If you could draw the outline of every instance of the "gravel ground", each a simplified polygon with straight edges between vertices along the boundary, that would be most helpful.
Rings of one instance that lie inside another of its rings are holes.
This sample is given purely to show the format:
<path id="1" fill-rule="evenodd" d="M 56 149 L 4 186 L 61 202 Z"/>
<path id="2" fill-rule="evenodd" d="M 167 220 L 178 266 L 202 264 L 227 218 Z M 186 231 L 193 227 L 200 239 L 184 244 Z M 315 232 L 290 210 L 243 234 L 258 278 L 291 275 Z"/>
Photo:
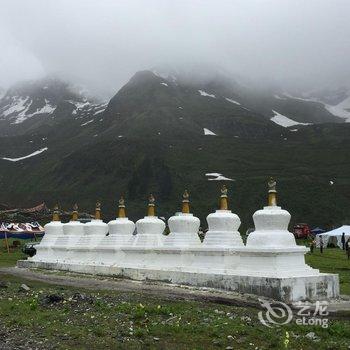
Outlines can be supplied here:
<path id="1" fill-rule="evenodd" d="M 180 299 L 206 301 L 221 304 L 239 306 L 250 306 L 260 308 L 260 303 L 257 296 L 232 292 L 219 291 L 208 288 L 203 288 L 199 289 L 194 287 L 173 285 L 157 282 L 142 282 L 123 279 L 94 276 L 58 271 L 49 271 L 12 267 L 7 268 L 0 268 L 0 275 L 11 275 L 34 281 L 57 285 L 61 285 L 75 287 L 79 287 L 94 290 L 110 290 L 126 292 L 140 292 L 155 296 L 159 295 L 171 299 Z"/>

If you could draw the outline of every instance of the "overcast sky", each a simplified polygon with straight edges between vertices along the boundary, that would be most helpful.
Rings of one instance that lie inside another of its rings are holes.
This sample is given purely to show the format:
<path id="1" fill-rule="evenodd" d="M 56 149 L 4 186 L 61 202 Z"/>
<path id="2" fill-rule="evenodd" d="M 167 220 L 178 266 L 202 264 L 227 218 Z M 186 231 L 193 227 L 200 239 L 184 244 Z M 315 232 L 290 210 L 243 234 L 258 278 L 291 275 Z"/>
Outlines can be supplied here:
<path id="1" fill-rule="evenodd" d="M 0 0 L 0 86 L 7 87 L 18 80 L 35 78 L 49 74 L 55 74 L 84 85 L 93 90 L 111 94 L 129 79 L 135 71 L 165 64 L 209 63 L 257 80 L 267 79 L 284 84 L 307 84 L 311 87 L 323 84 L 350 84 L 350 0 L 182 0 L 4 0 Z"/>

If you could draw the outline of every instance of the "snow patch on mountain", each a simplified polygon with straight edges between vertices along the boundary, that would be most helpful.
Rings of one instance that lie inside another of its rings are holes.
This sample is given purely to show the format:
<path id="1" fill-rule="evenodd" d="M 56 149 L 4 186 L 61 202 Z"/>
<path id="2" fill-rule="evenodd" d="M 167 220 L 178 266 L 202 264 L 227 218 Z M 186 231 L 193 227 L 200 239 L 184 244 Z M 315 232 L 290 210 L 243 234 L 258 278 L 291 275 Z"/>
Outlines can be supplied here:
<path id="1" fill-rule="evenodd" d="M 336 105 L 332 105 L 324 103 L 324 102 L 317 98 L 313 98 L 299 97 L 293 96 L 287 93 L 284 93 L 284 95 L 290 98 L 303 101 L 310 102 L 314 102 L 322 104 L 328 112 L 337 117 L 339 117 L 345 119 L 345 122 L 350 122 L 350 96 L 349 96 L 343 100 L 343 101 Z"/>
<path id="2" fill-rule="evenodd" d="M 14 113 L 17 113 L 25 111 L 29 106 L 28 107 L 28 103 L 29 97 L 24 98 L 22 97 L 14 97 L 12 100 L 11 104 L 5 106 L 2 111 L 2 115 L 6 117 Z"/>
<path id="3" fill-rule="evenodd" d="M 309 102 L 320 102 L 314 99 L 303 97 L 298 97 L 290 94 L 286 92 L 284 92 L 283 95 L 284 96 L 287 98 L 299 100 Z"/>
<path id="4" fill-rule="evenodd" d="M 206 128 L 204 128 L 203 131 L 204 131 L 204 135 L 208 135 L 217 136 L 217 134 L 216 134 L 210 130 Z"/>
<path id="5" fill-rule="evenodd" d="M 168 84 L 163 82 L 159 83 L 164 86 L 168 87 Z"/>
<path id="6" fill-rule="evenodd" d="M 104 109 L 100 110 L 99 110 L 95 112 L 94 111 L 94 115 L 97 115 L 105 111 L 104 110 Z"/>
<path id="7" fill-rule="evenodd" d="M 295 121 L 279 113 L 274 110 L 272 110 L 275 116 L 270 119 L 273 122 L 283 127 L 289 127 L 297 125 L 312 125 L 309 123 L 303 123 Z"/>
<path id="8" fill-rule="evenodd" d="M 75 106 L 75 108 L 72 113 L 73 114 L 77 114 L 78 111 L 84 109 L 86 109 L 89 105 L 90 107 L 90 102 L 86 101 L 82 102 L 70 101 L 72 100 L 68 101 L 69 102 Z"/>
<path id="9" fill-rule="evenodd" d="M 348 124 L 350 121 L 350 96 L 338 104 L 333 106 L 334 105 L 325 104 L 325 108 L 332 114 L 341 118 L 345 119 L 345 120 Z"/>
<path id="10" fill-rule="evenodd" d="M 273 97 L 280 100 L 287 100 L 287 97 L 282 97 L 276 94 L 274 94 Z"/>
<path id="11" fill-rule="evenodd" d="M 80 125 L 83 126 L 87 125 L 93 122 L 95 120 L 91 119 L 93 120 L 90 120 Z"/>
<path id="12" fill-rule="evenodd" d="M 234 181 L 233 179 L 229 178 L 228 178 L 224 176 L 220 173 L 207 173 L 204 175 L 208 177 L 208 181 Z"/>
<path id="13" fill-rule="evenodd" d="M 226 97 L 225 99 L 229 102 L 233 103 L 237 105 L 242 105 L 240 103 L 232 99 Z"/>
<path id="14" fill-rule="evenodd" d="M 213 94 L 208 93 L 202 90 L 198 90 L 198 91 L 200 94 L 202 96 L 214 98 L 215 98 L 217 97 Z"/>
<path id="15" fill-rule="evenodd" d="M 31 113 L 28 112 L 33 102 L 29 97 L 21 97 L 15 96 L 10 98 L 11 102 L 6 105 L 1 109 L 0 114 L 3 118 L 8 116 L 12 123 L 10 124 L 19 124 L 32 117 L 38 114 L 51 114 L 57 107 L 53 105 L 45 98 L 45 105 L 42 107 Z"/>
<path id="16" fill-rule="evenodd" d="M 45 105 L 41 108 L 37 109 L 35 112 L 28 114 L 26 114 L 26 113 L 29 108 L 29 107 L 24 111 L 18 114 L 16 120 L 11 124 L 18 124 L 23 122 L 29 118 L 33 117 L 34 115 L 43 114 L 52 114 L 56 108 L 56 106 L 51 105 L 49 101 L 46 98 L 45 100 Z"/>
<path id="17" fill-rule="evenodd" d="M 71 103 L 75 106 L 76 109 L 85 109 L 90 106 L 90 102 L 88 101 L 79 102 L 75 101 L 68 101 Z"/>
<path id="18" fill-rule="evenodd" d="M 21 161 L 22 160 L 33 157 L 42 153 L 48 150 L 48 147 L 45 147 L 32 153 L 28 155 L 22 157 L 16 158 L 9 158 L 5 157 L 1 158 L 1 159 L 13 162 Z"/>
<path id="19" fill-rule="evenodd" d="M 107 103 L 98 104 L 94 104 L 86 100 L 82 101 L 84 102 L 79 102 L 70 100 L 68 102 L 74 105 L 75 109 L 72 112 L 73 115 L 77 115 L 80 112 L 92 112 L 93 110 L 93 115 L 96 115 L 102 113 L 106 109 L 107 105 Z"/>

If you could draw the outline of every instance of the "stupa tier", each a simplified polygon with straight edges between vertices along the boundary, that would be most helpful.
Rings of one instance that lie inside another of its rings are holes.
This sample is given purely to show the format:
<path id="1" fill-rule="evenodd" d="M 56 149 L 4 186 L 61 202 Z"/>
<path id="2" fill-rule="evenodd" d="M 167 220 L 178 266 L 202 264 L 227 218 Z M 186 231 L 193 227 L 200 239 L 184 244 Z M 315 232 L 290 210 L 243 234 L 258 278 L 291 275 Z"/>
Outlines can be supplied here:
<path id="1" fill-rule="evenodd" d="M 107 223 L 102 222 L 101 203 L 96 203 L 94 219 L 87 223 L 79 222 L 78 206 L 74 204 L 71 220 L 67 223 L 60 222 L 58 205 L 54 208 L 52 221 L 45 226 L 45 236 L 37 248 L 37 254 L 33 257 L 18 262 L 19 267 L 41 268 L 120 277 L 137 280 L 151 280 L 182 285 L 211 288 L 218 290 L 233 291 L 260 295 L 291 303 L 304 300 L 324 300 L 339 297 L 339 284 L 338 275 L 321 273 L 306 264 L 304 256 L 308 248 L 297 245 L 293 234 L 288 231 L 291 214 L 277 205 L 276 181 L 271 178 L 268 184 L 268 205 L 254 213 L 253 218 L 255 230 L 248 235 L 245 245 L 238 230 L 241 224 L 240 218 L 229 209 L 228 189 L 223 186 L 219 200 L 219 209 L 207 216 L 208 230 L 202 243 L 198 235 L 200 220 L 191 213 L 190 196 L 188 190 L 183 193 L 181 211 L 169 218 L 167 229 L 165 222 L 156 216 L 156 200 L 151 194 L 147 206 L 147 215 L 135 223 L 127 218 L 125 198 L 119 199 L 117 218 Z"/>

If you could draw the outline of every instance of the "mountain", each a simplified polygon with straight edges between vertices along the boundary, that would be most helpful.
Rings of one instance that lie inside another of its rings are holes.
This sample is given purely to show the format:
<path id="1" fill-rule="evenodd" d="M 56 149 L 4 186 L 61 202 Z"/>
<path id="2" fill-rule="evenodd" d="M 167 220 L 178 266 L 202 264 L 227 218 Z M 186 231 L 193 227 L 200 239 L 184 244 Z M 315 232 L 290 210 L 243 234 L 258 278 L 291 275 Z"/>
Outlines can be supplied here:
<path id="1" fill-rule="evenodd" d="M 172 82 L 179 82 L 185 85 L 201 86 L 217 93 L 222 96 L 233 96 L 228 101 L 239 103 L 250 110 L 261 114 L 270 119 L 279 114 L 291 119 L 296 122 L 305 123 L 325 123 L 344 122 L 343 116 L 334 113 L 327 108 L 327 104 L 320 99 L 315 98 L 311 99 L 302 98 L 297 95 L 301 92 L 291 93 L 289 93 L 278 87 L 272 88 L 267 85 L 262 87 L 257 87 L 256 83 L 233 75 L 229 72 L 216 68 L 199 66 L 197 69 L 193 67 L 189 70 L 180 71 L 169 68 L 156 69 L 152 70 L 154 74 Z M 339 103 L 344 100 L 350 94 L 345 94 L 341 95 L 341 91 L 345 88 L 339 88 L 339 98 L 344 97 Z M 278 122 L 278 117 L 272 121 Z"/>
<path id="2" fill-rule="evenodd" d="M 31 130 L 35 130 L 46 125 L 55 125 L 57 120 L 61 120 L 65 118 L 69 118 L 73 115 L 79 118 L 83 118 L 87 113 L 92 114 L 101 110 L 105 106 L 101 103 L 88 99 L 78 91 L 74 91 L 75 88 L 66 83 L 54 78 L 48 78 L 37 81 L 29 81 L 17 84 L 4 93 L 0 101 L 0 135 L 15 135 L 27 133 Z"/>
<path id="3" fill-rule="evenodd" d="M 323 104 L 325 108 L 332 114 L 341 118 L 347 122 L 350 122 L 350 87 L 344 87 L 332 88 L 324 88 L 316 89 L 302 93 L 302 95 L 299 99 L 307 102 L 314 101 Z"/>
<path id="4" fill-rule="evenodd" d="M 226 85 L 213 82 L 209 84 L 191 85 L 178 81 L 167 80 L 149 71 L 143 71 L 137 73 L 111 100 L 105 112 L 106 119 L 112 124 L 117 120 L 119 124 L 114 124 L 118 131 L 126 135 L 154 136 L 160 134 L 167 136 L 178 137 L 194 135 L 199 136 L 203 135 L 205 127 L 216 134 L 225 135 L 254 137 L 272 132 L 277 129 L 268 119 L 233 100 L 234 96 L 230 89 Z"/>
<path id="5" fill-rule="evenodd" d="M 1 117 L 7 128 L 0 138 L 0 185 L 2 201 L 17 206 L 30 206 L 43 201 L 50 207 L 57 201 L 67 210 L 77 201 L 83 211 L 92 211 L 96 200 L 101 199 L 106 220 L 115 217 L 118 197 L 122 194 L 126 197 L 128 214 L 131 219 L 137 219 L 145 214 L 147 197 L 151 191 L 157 199 L 159 215 L 168 217 L 179 209 L 183 190 L 187 188 L 191 194 L 193 212 L 200 217 L 205 227 L 205 216 L 216 208 L 220 185 L 225 182 L 230 190 L 230 206 L 241 216 L 243 230 L 252 225 L 251 214 L 266 203 L 266 182 L 269 175 L 278 178 L 279 202 L 293 214 L 293 222 L 305 221 L 313 225 L 330 226 L 348 221 L 350 217 L 350 188 L 348 154 L 350 143 L 350 125 L 330 113 L 321 102 L 303 101 L 294 96 L 274 91 L 259 91 L 228 76 L 207 74 L 195 79 L 186 74 L 166 75 L 151 71 L 137 72 L 116 94 L 107 105 L 90 99 L 77 93 L 66 83 L 50 80 L 48 85 L 42 81 L 9 90 L 1 101 Z M 40 100 L 55 107 L 53 111 L 34 115 L 30 106 Z M 23 109 L 6 113 L 12 105 L 3 105 L 9 101 L 28 99 Z M 15 123 L 21 115 L 30 116 L 21 122 Z"/>

